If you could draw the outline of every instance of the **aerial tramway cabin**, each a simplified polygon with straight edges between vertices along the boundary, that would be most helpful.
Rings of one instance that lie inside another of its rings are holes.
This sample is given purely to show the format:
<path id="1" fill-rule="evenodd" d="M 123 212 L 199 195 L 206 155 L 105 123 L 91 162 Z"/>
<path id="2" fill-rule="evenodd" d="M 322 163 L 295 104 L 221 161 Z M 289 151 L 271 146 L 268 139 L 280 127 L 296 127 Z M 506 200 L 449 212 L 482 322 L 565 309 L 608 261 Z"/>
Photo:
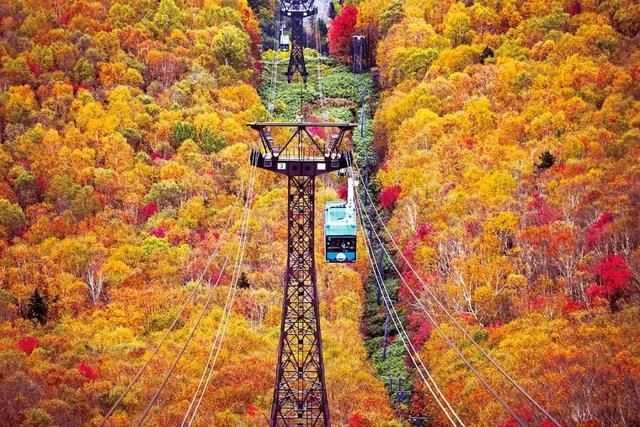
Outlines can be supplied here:
<path id="1" fill-rule="evenodd" d="M 290 37 L 288 33 L 285 33 L 285 29 L 283 25 L 280 31 L 279 42 L 279 50 L 285 52 L 289 51 L 290 49 Z"/>
<path id="2" fill-rule="evenodd" d="M 356 236 L 357 232 L 356 221 L 356 215 L 353 192 L 353 180 L 349 178 L 348 194 L 347 201 L 333 201 L 325 203 L 325 223 L 324 228 L 326 261 L 330 263 L 351 263 L 355 262 L 357 258 L 356 249 L 357 243 Z"/>

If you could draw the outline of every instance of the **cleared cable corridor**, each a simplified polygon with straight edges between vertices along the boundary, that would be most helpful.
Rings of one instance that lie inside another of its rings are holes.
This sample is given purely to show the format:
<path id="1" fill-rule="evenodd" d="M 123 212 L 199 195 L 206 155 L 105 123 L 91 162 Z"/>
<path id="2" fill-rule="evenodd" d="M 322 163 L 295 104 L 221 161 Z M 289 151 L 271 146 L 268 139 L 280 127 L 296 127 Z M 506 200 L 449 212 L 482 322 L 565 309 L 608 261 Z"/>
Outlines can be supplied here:
<path id="1" fill-rule="evenodd" d="M 324 96 L 322 80 L 323 79 L 322 60 L 322 44 L 321 35 L 319 29 L 319 24 L 320 18 L 318 17 L 314 22 L 314 33 L 315 35 L 314 40 L 317 53 L 316 67 L 317 89 L 319 93 L 320 108 L 324 111 L 325 105 L 325 96 Z M 323 120 L 328 120 L 324 117 L 327 113 L 323 113 Z"/>
<path id="2" fill-rule="evenodd" d="M 513 417 L 521 426 L 525 425 L 508 403 L 502 397 L 471 364 L 453 342 L 449 338 L 440 327 L 438 323 L 433 318 L 429 312 L 425 309 L 424 311 L 427 317 L 448 345 L 458 356 L 478 379 L 489 393 L 502 405 L 509 415 Z M 393 260 L 385 250 L 385 253 L 390 260 L 398 276 L 401 280 L 408 288 L 413 297 L 417 300 L 419 305 L 424 309 L 421 302 L 418 297 L 413 291 L 395 266 Z M 384 250 L 383 244 L 377 233 L 373 228 L 373 224 L 368 214 L 364 214 L 371 227 L 376 238 Z"/>
<path id="3" fill-rule="evenodd" d="M 562 425 L 538 402 L 489 355 L 473 338 L 449 311 L 416 271 L 399 247 L 383 220 L 368 190 L 365 186 L 365 193 L 370 204 L 373 208 L 379 223 L 393 244 L 397 252 L 413 274 L 437 305 L 463 334 L 481 353 L 490 363 L 501 374 L 535 407 L 556 426 Z M 421 309 L 452 350 L 457 354 L 485 387 L 502 405 L 515 421 L 522 425 L 527 425 L 510 407 L 486 381 L 481 375 L 470 363 L 457 347 L 444 332 L 412 288 L 398 268 L 392 256 L 388 251 L 384 243 L 377 232 L 371 219 L 367 213 L 368 221 L 382 249 L 399 277 L 405 285 Z M 359 174 L 361 172 L 356 161 L 354 159 L 354 165 Z"/>
<path id="4" fill-rule="evenodd" d="M 373 250 L 371 241 L 364 231 L 365 243 L 370 264 L 373 270 L 377 286 L 382 296 L 385 307 L 389 314 L 395 328 L 400 334 L 400 338 L 414 366 L 434 399 L 453 426 L 461 425 L 465 425 L 461 420 L 444 395 L 439 388 L 422 361 L 420 356 L 410 340 L 398 314 L 382 278 L 382 274 L 372 255 Z M 361 223 L 364 223 L 361 201 L 358 201 L 358 213 Z"/>
<path id="5" fill-rule="evenodd" d="M 366 232 L 366 224 L 363 219 L 365 207 L 357 191 L 357 186 L 355 186 L 356 211 L 361 223 L 367 249 L 367 254 L 373 271 L 377 286 L 384 301 L 385 307 L 391 318 L 396 329 L 400 334 L 401 339 L 414 365 L 418 371 L 429 391 L 436 401 L 438 405 L 453 425 L 465 425 L 452 407 L 450 403 L 444 395 L 424 364 L 417 350 L 411 341 L 397 312 L 384 282 L 382 271 L 374 260 L 373 245 L 369 237 Z M 353 183 L 357 182 L 354 176 L 350 158 L 347 158 L 348 167 L 347 172 Z M 433 386 L 433 389 L 425 378 L 423 373 L 416 362 L 416 358 Z M 439 399 L 444 401 L 447 407 L 446 409 Z M 450 411 L 455 421 L 451 418 Z M 437 391 L 437 395 L 433 390 Z"/>

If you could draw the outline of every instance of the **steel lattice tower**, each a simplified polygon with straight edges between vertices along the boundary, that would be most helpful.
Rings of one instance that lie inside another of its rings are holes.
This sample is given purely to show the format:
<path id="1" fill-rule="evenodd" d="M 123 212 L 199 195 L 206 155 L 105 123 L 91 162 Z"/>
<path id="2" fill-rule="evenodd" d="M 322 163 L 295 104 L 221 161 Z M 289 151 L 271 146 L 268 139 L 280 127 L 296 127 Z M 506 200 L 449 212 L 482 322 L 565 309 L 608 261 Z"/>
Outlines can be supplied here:
<path id="1" fill-rule="evenodd" d="M 291 18 L 291 50 L 288 68 L 286 74 L 289 83 L 291 83 L 292 79 L 296 72 L 302 76 L 304 82 L 306 83 L 308 74 L 305 63 L 304 54 L 305 36 L 303 22 L 304 18 L 315 16 L 318 12 L 313 0 L 282 0 L 281 5 L 281 16 L 285 16 Z"/>
<path id="2" fill-rule="evenodd" d="M 270 426 L 330 426 L 329 412 L 325 384 L 314 251 L 315 176 L 346 168 L 351 160 L 351 152 L 338 151 L 346 132 L 354 130 L 355 124 L 345 123 L 266 123 L 248 124 L 259 133 L 263 151 L 252 150 L 251 165 L 288 176 L 288 251 L 276 376 L 271 413 Z M 338 129 L 327 144 L 321 145 L 306 129 L 312 126 Z M 294 129 L 293 133 L 281 149 L 271 136 L 271 127 L 286 127 Z"/>

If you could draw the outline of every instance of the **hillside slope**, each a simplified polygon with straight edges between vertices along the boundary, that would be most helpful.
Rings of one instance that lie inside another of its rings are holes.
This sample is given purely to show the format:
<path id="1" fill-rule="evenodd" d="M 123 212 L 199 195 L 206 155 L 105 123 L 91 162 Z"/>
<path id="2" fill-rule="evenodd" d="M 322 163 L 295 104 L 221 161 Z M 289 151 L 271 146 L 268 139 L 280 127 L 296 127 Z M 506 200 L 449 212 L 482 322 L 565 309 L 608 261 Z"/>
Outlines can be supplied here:
<path id="1" fill-rule="evenodd" d="M 224 257 L 238 248 L 241 197 L 245 194 L 250 171 L 247 153 L 256 136 L 245 124 L 268 116 L 255 87 L 260 83 L 259 26 L 246 0 L 0 1 L 0 327 L 0 425 L 97 425 L 165 335 L 169 338 L 109 421 L 111 425 L 132 425 L 157 388 L 196 321 L 212 283 L 220 279 L 211 310 L 205 310 L 202 323 L 148 417 L 148 425 L 179 425 L 198 382 L 220 320 L 231 277 L 230 267 L 223 272 Z M 196 419 L 200 425 L 261 425 L 269 417 L 282 295 L 282 273 L 286 257 L 286 186 L 277 176 L 258 171 L 246 253 L 232 316 L 212 381 Z M 382 425 L 393 417 L 382 383 L 374 377 L 360 338 L 359 323 L 363 294 L 358 272 L 346 267 L 319 268 L 328 391 L 333 423 L 344 426 L 351 420 Z M 198 283 L 203 283 L 170 334 L 171 323 Z M 335 190 L 319 189 L 319 204 L 336 197 Z M 219 244 L 220 256 L 209 258 Z"/>
<path id="2" fill-rule="evenodd" d="M 379 161 L 380 206 L 393 235 L 400 241 L 405 256 L 416 266 L 427 284 L 466 325 L 476 339 L 548 409 L 568 425 L 632 425 L 640 423 L 640 353 L 638 327 L 640 320 L 640 165 L 640 7 L 637 2 L 621 0 L 516 1 L 363 0 L 348 2 L 357 8 L 356 32 L 365 33 L 373 47 L 384 92 L 375 119 L 375 136 Z M 418 311 L 402 287 L 398 292 L 421 334 L 422 352 L 445 394 L 468 425 L 493 425 L 513 422 L 457 358 Z M 543 421 L 444 318 L 442 325 L 526 421 Z M 447 423 L 425 391 L 418 389 L 411 403 L 412 412 Z M 419 285 L 403 265 L 409 282 Z"/>

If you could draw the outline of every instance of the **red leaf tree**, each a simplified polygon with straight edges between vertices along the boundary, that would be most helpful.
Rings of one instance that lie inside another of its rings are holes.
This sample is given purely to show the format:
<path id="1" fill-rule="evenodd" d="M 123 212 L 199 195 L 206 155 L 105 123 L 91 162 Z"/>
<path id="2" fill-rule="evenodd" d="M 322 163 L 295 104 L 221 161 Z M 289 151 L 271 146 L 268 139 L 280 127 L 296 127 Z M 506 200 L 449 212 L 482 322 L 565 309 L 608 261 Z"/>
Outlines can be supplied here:
<path id="1" fill-rule="evenodd" d="M 247 415 L 248 415 L 252 417 L 256 416 L 258 409 L 253 403 L 250 403 L 247 407 Z"/>
<path id="2" fill-rule="evenodd" d="M 338 197 L 343 200 L 346 200 L 348 196 L 348 190 L 347 186 L 343 186 L 340 186 L 337 190 Z"/>
<path id="3" fill-rule="evenodd" d="M 150 230 L 149 234 L 152 236 L 159 238 L 164 238 L 166 235 L 166 231 L 164 227 L 160 226 L 159 226 Z"/>
<path id="4" fill-rule="evenodd" d="M 574 16 L 581 13 L 582 11 L 582 6 L 579 0 L 574 0 L 568 7 L 568 13 L 572 16 Z"/>
<path id="5" fill-rule="evenodd" d="M 601 242 L 609 231 L 614 220 L 613 214 L 609 212 L 604 212 L 595 223 L 594 223 L 587 229 L 586 234 L 586 243 L 589 250 L 596 246 Z"/>
<path id="6" fill-rule="evenodd" d="M 343 8 L 340 14 L 332 22 L 328 34 L 330 54 L 338 59 L 345 61 L 348 59 L 350 50 L 351 40 L 357 20 L 358 11 L 356 7 L 352 6 L 348 6 Z"/>
<path id="7" fill-rule="evenodd" d="M 538 193 L 534 193 L 532 199 L 528 205 L 528 209 L 533 215 L 533 220 L 534 224 L 540 226 L 550 224 L 556 220 L 560 217 L 559 213 L 551 206 L 546 202 L 543 196 Z"/>
<path id="8" fill-rule="evenodd" d="M 395 185 L 390 187 L 385 188 L 382 192 L 379 197 L 380 202 L 380 206 L 385 209 L 390 209 L 394 207 L 400 195 L 402 190 L 400 184 Z"/>
<path id="9" fill-rule="evenodd" d="M 360 414 L 361 413 L 356 412 L 351 415 L 348 419 L 347 424 L 348 427 L 368 427 L 371 425 L 369 421 Z"/>
<path id="10" fill-rule="evenodd" d="M 628 267 L 625 258 L 619 255 L 609 255 L 602 259 L 596 267 L 597 283 L 592 284 L 587 292 L 587 296 L 592 300 L 598 298 L 604 298 L 608 300 L 611 312 L 616 312 L 619 308 L 619 300 L 624 297 L 629 288 L 629 284 L 632 274 Z"/>
<path id="11" fill-rule="evenodd" d="M 423 224 L 419 225 L 416 231 L 416 235 L 418 239 L 423 240 L 433 233 L 434 229 L 432 225 L 428 224 Z"/>
<path id="12" fill-rule="evenodd" d="M 84 377 L 91 381 L 95 380 L 98 376 L 94 369 L 89 365 L 85 362 L 82 362 L 77 365 L 77 368 Z"/>
<path id="13" fill-rule="evenodd" d="M 432 329 L 431 324 L 423 315 L 419 313 L 413 312 L 408 315 L 409 324 L 408 327 L 409 330 L 411 343 L 417 348 L 420 349 L 430 337 Z"/>
<path id="14" fill-rule="evenodd" d="M 158 210 L 156 204 L 152 203 L 148 203 L 148 204 L 144 206 L 141 212 L 141 219 L 144 223 L 147 219 L 155 214 Z"/>
<path id="15" fill-rule="evenodd" d="M 38 338 L 34 337 L 24 337 L 18 341 L 17 346 L 20 351 L 22 351 L 28 355 L 30 355 L 38 346 L 39 342 Z"/>

